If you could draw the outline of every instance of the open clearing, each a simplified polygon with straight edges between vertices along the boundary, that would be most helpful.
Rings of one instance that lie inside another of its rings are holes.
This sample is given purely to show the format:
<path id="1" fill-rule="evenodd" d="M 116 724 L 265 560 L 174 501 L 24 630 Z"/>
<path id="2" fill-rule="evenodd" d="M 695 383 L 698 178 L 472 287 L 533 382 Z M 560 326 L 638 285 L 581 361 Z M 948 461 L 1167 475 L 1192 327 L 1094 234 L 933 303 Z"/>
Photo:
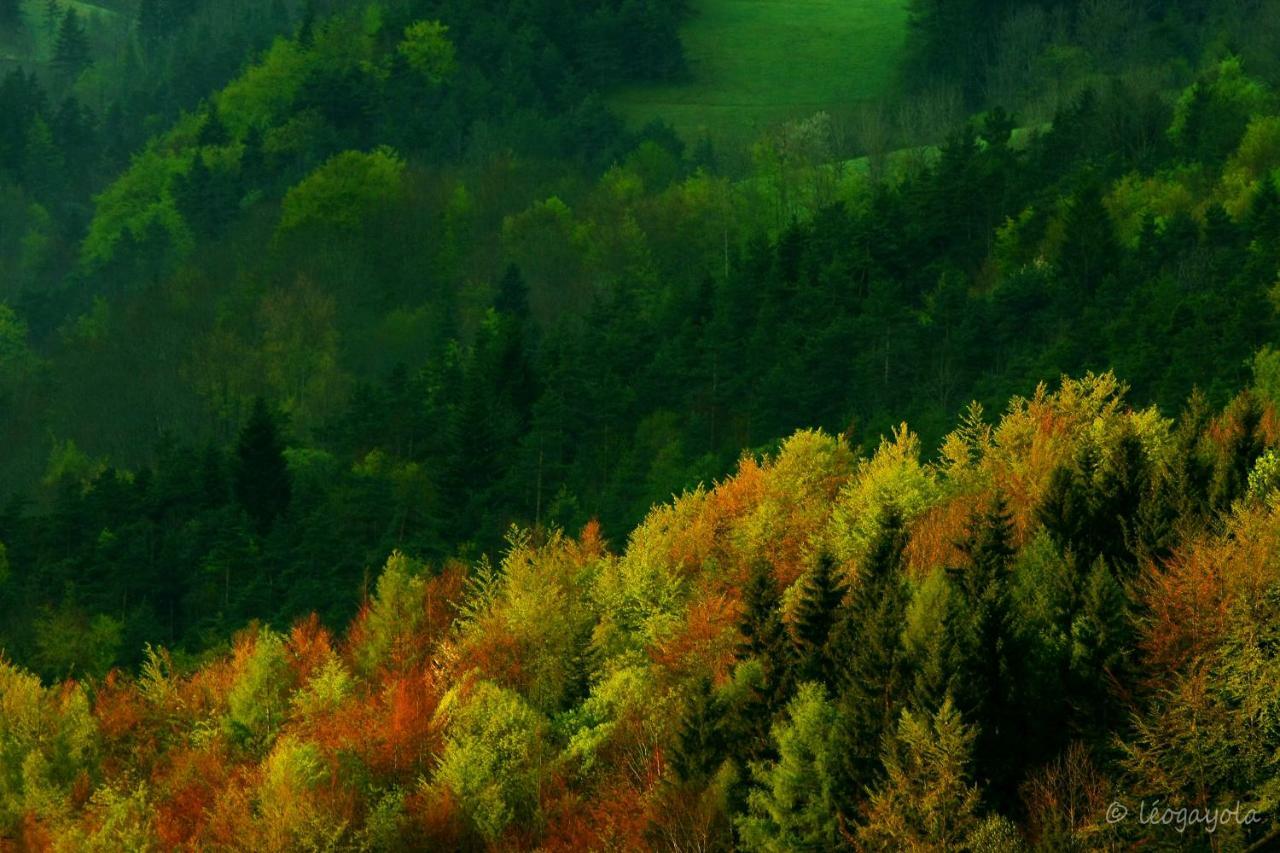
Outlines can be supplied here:
<path id="1" fill-rule="evenodd" d="M 682 32 L 691 78 L 689 82 L 632 88 L 614 96 L 613 105 L 636 126 L 656 117 L 668 121 L 691 143 L 706 133 L 717 143 L 744 143 L 753 140 L 764 127 L 821 110 L 839 111 L 881 94 L 893 79 L 904 46 L 907 16 L 904 0 L 694 0 L 694 13 Z"/>

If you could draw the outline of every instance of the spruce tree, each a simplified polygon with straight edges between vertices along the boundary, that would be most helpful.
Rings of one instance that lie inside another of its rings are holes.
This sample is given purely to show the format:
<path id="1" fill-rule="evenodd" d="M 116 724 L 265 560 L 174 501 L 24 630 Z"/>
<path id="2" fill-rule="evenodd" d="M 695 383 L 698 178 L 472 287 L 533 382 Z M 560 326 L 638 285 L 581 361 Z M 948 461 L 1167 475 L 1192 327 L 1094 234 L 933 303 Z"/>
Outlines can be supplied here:
<path id="1" fill-rule="evenodd" d="M 1014 556 L 1012 520 L 1003 495 L 997 495 L 986 510 L 973 514 L 966 539 L 959 546 L 968 561 L 960 576 L 965 610 L 965 630 L 958 643 L 961 653 L 957 704 L 964 715 L 979 726 L 975 749 L 975 766 L 980 781 L 989 782 L 997 796 L 1011 796 L 1022 773 L 1014 712 L 1016 704 L 1013 666 L 1015 636 L 1008 593 L 1008 581 Z"/>
<path id="2" fill-rule="evenodd" d="M 676 779 L 683 783 L 702 785 L 713 775 L 724 759 L 727 749 L 723 724 L 724 710 L 714 692 L 710 679 L 704 677 L 696 680 L 685 706 L 678 734 L 669 758 L 669 764 Z"/>
<path id="3" fill-rule="evenodd" d="M 257 397 L 248 421 L 239 435 L 234 483 L 236 498 L 260 534 L 267 532 L 278 517 L 286 511 L 291 500 L 291 480 L 284 454 L 284 447 L 279 429 L 264 400 Z"/>
<path id="4" fill-rule="evenodd" d="M 765 670 L 765 704 L 771 713 L 781 708 L 791 692 L 792 680 L 792 650 L 781 616 L 781 600 L 771 567 L 766 561 L 758 561 L 752 567 L 751 576 L 744 594 L 744 612 L 740 628 L 743 638 L 738 648 L 738 658 L 743 659 L 755 658 Z"/>
<path id="5" fill-rule="evenodd" d="M 1112 685 L 1126 683 L 1130 674 L 1128 656 L 1134 637 L 1129 596 L 1104 559 L 1100 557 L 1092 566 L 1084 587 L 1081 605 L 1071 627 L 1070 690 L 1077 733 L 1092 742 L 1098 742 L 1122 720 L 1125 712 Z"/>
<path id="6" fill-rule="evenodd" d="M 197 145 L 204 147 L 220 147 L 228 145 L 232 142 L 231 134 L 222 119 L 216 101 L 210 101 L 197 138 Z"/>
<path id="7" fill-rule="evenodd" d="M 842 608 L 830 642 L 830 657 L 836 674 L 839 805 L 847 820 L 852 820 L 864 789 L 875 781 L 881 766 L 879 758 L 883 736 L 892 729 L 902 709 L 906 694 L 907 663 L 902 637 L 909 597 L 904 572 L 907 536 L 900 512 L 889 510 L 851 591 L 849 604 Z"/>
<path id="8" fill-rule="evenodd" d="M 77 11 L 70 7 L 63 16 L 59 27 L 52 64 L 68 79 L 74 79 L 92 63 L 89 41 L 83 24 Z"/>
<path id="9" fill-rule="evenodd" d="M 825 552 L 805 577 L 795 615 L 795 640 L 798 666 L 797 677 L 802 681 L 830 682 L 832 676 L 827 657 L 827 645 L 845 590 L 838 576 L 834 560 Z"/>

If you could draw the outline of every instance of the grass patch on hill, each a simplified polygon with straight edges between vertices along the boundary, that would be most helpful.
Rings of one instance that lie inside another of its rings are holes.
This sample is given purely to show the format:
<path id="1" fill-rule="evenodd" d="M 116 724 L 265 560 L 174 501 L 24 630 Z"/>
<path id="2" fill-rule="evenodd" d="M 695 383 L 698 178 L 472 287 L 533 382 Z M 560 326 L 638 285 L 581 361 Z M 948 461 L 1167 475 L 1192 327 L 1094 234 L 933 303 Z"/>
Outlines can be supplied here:
<path id="1" fill-rule="evenodd" d="M 706 134 L 718 143 L 739 144 L 749 142 L 770 125 L 823 110 L 838 112 L 880 95 L 893 80 L 904 47 L 907 17 L 905 0 L 694 0 L 694 13 L 682 32 L 691 78 L 686 82 L 632 88 L 614 95 L 613 106 L 631 123 L 640 125 L 656 117 L 664 119 L 691 142 Z"/>

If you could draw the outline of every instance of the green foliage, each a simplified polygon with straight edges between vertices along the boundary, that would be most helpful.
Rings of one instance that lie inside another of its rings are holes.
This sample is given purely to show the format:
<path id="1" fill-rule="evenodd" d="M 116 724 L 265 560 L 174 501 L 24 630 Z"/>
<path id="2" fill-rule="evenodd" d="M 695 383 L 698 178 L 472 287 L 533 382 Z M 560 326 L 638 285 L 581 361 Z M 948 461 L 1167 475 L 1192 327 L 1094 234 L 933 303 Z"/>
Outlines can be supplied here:
<path id="1" fill-rule="evenodd" d="M 417 651 L 410 646 L 424 617 L 423 602 L 426 580 L 421 574 L 421 568 L 398 551 L 390 556 L 377 580 L 373 596 L 363 619 L 360 640 L 352 652 L 357 668 L 368 675 L 380 667 L 395 667 L 411 661 Z"/>
<path id="2" fill-rule="evenodd" d="M 773 736 L 778 748 L 778 759 L 751 766 L 755 786 L 749 796 L 747 814 L 737 822 L 742 848 L 755 851 L 835 850 L 840 841 L 835 802 L 837 755 L 831 738 L 837 714 L 819 684 L 805 683 L 800 686 L 795 697 L 788 706 L 786 719 L 775 726 Z"/>
<path id="3" fill-rule="evenodd" d="M 13 838 L 23 816 L 29 813 L 47 820 L 58 820 L 70 811 L 71 787 L 79 775 L 94 770 L 98 740 L 87 697 L 83 689 L 75 684 L 45 689 L 36 677 L 20 670 L 4 660 L 0 660 L 0 833 Z"/>
<path id="4" fill-rule="evenodd" d="M 390 148 L 380 148 L 370 153 L 348 151 L 335 156 L 287 192 L 283 202 L 280 230 L 286 232 L 305 227 L 312 227 L 344 230 L 355 229 L 368 224 L 370 218 L 399 197 L 405 164 Z"/>
<path id="5" fill-rule="evenodd" d="M 894 738 L 889 741 L 884 756 L 886 781 L 872 794 L 866 822 L 859 830 L 859 840 L 872 850 L 923 850 L 967 847 L 967 839 L 981 828 L 976 814 L 980 795 L 971 782 L 969 763 L 975 732 L 965 724 L 948 697 L 934 715 L 926 716 L 904 711 Z"/>
<path id="6" fill-rule="evenodd" d="M 412 68 L 433 84 L 439 85 L 456 70 L 456 52 L 454 46 L 447 36 L 449 28 L 437 21 L 418 21 L 408 26 L 398 49 Z"/>
<path id="7" fill-rule="evenodd" d="M 797 648 L 797 679 L 804 681 L 830 680 L 832 664 L 827 655 L 827 646 L 831 631 L 837 620 L 837 611 L 845 595 L 845 588 L 837 574 L 835 563 L 829 555 L 821 554 L 815 564 L 801 581 L 800 593 L 793 612 L 795 641 Z"/>
<path id="8" fill-rule="evenodd" d="M 464 688 L 457 688 L 444 698 L 437 713 L 445 729 L 445 748 L 431 784 L 449 789 L 457 799 L 470 822 L 485 840 L 494 841 L 513 820 L 526 824 L 536 821 L 539 790 L 547 758 L 546 721 L 517 694 L 482 680 Z"/>
<path id="9" fill-rule="evenodd" d="M 275 421 L 262 398 L 257 398 L 248 421 L 240 433 L 236 451 L 236 468 L 234 474 L 234 492 L 242 507 L 260 531 L 266 531 L 278 517 L 288 508 L 292 493 L 291 480 L 284 454 L 283 442 Z"/>
<path id="10" fill-rule="evenodd" d="M 910 594 L 904 575 L 904 561 L 907 536 L 900 516 L 892 510 L 886 514 L 881 531 L 863 563 L 830 641 L 829 656 L 835 669 L 838 707 L 837 734 L 842 811 L 848 819 L 852 818 L 852 805 L 862 799 L 862 793 L 880 773 L 880 751 L 885 736 L 895 725 L 908 691 L 910 674 L 902 636 Z"/>
<path id="11" fill-rule="evenodd" d="M 116 662 L 123 642 L 123 626 L 120 620 L 104 614 L 88 615 L 70 598 L 66 598 L 55 608 L 48 608 L 35 622 L 36 663 L 39 670 L 52 678 L 83 677 L 103 677 Z"/>
<path id="12" fill-rule="evenodd" d="M 272 741 L 285 719 L 292 679 L 283 639 L 278 634 L 263 628 L 251 641 L 251 647 L 227 696 L 227 710 L 223 725 L 230 735 L 251 748 L 261 748 Z"/>

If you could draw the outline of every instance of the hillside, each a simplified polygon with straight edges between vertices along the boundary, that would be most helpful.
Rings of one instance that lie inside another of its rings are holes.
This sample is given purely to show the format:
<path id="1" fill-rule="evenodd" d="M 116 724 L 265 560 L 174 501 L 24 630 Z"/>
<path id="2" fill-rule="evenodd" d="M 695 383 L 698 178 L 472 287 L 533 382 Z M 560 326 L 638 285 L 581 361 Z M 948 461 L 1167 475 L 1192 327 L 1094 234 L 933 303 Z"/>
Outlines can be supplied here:
<path id="1" fill-rule="evenodd" d="M 1275 569 L 1280 563 L 1280 1 L 912 0 L 908 5 L 655 0 L 118 0 L 0 3 L 0 851 L 215 849 L 1023 850 L 1264 849 L 1276 842 Z M 1158 800 L 1168 806 L 1178 827 L 1139 818 Z"/>
<path id="2" fill-rule="evenodd" d="M 896 80 L 904 50 L 907 18 L 905 0 L 808 0 L 799 3 L 782 0 L 694 0 L 690 19 L 679 31 L 686 55 L 687 80 L 627 88 L 610 97 L 619 112 L 637 127 L 655 118 L 667 122 L 692 145 L 704 136 L 720 145 L 748 144 L 772 126 L 821 111 L 850 114 L 860 103 L 882 97 Z"/>
<path id="3" fill-rule="evenodd" d="M 1015 400 L 995 424 L 972 407 L 931 465 L 905 425 L 869 456 L 822 432 L 799 431 L 765 457 L 745 456 L 731 476 L 655 508 L 622 545 L 606 543 L 593 523 L 580 532 L 511 530 L 501 561 L 429 567 L 392 553 L 350 629 L 336 636 L 311 617 L 290 626 L 253 625 L 194 666 L 150 647 L 138 675 L 50 687 L 0 661 L 0 833 L 35 848 L 129 850 L 250 846 L 259 849 L 732 849 L 835 849 L 844 838 L 864 849 L 1128 849 L 1168 837 L 1165 826 L 1114 820 L 1116 802 L 1133 809 L 1150 791 L 1216 811 L 1242 804 L 1238 818 L 1224 818 L 1214 840 L 1236 850 L 1265 835 L 1277 733 L 1254 722 L 1274 712 L 1276 603 L 1280 588 L 1280 421 L 1246 394 L 1219 416 L 1192 406 L 1176 422 L 1128 405 L 1121 384 L 1104 374 Z"/>

